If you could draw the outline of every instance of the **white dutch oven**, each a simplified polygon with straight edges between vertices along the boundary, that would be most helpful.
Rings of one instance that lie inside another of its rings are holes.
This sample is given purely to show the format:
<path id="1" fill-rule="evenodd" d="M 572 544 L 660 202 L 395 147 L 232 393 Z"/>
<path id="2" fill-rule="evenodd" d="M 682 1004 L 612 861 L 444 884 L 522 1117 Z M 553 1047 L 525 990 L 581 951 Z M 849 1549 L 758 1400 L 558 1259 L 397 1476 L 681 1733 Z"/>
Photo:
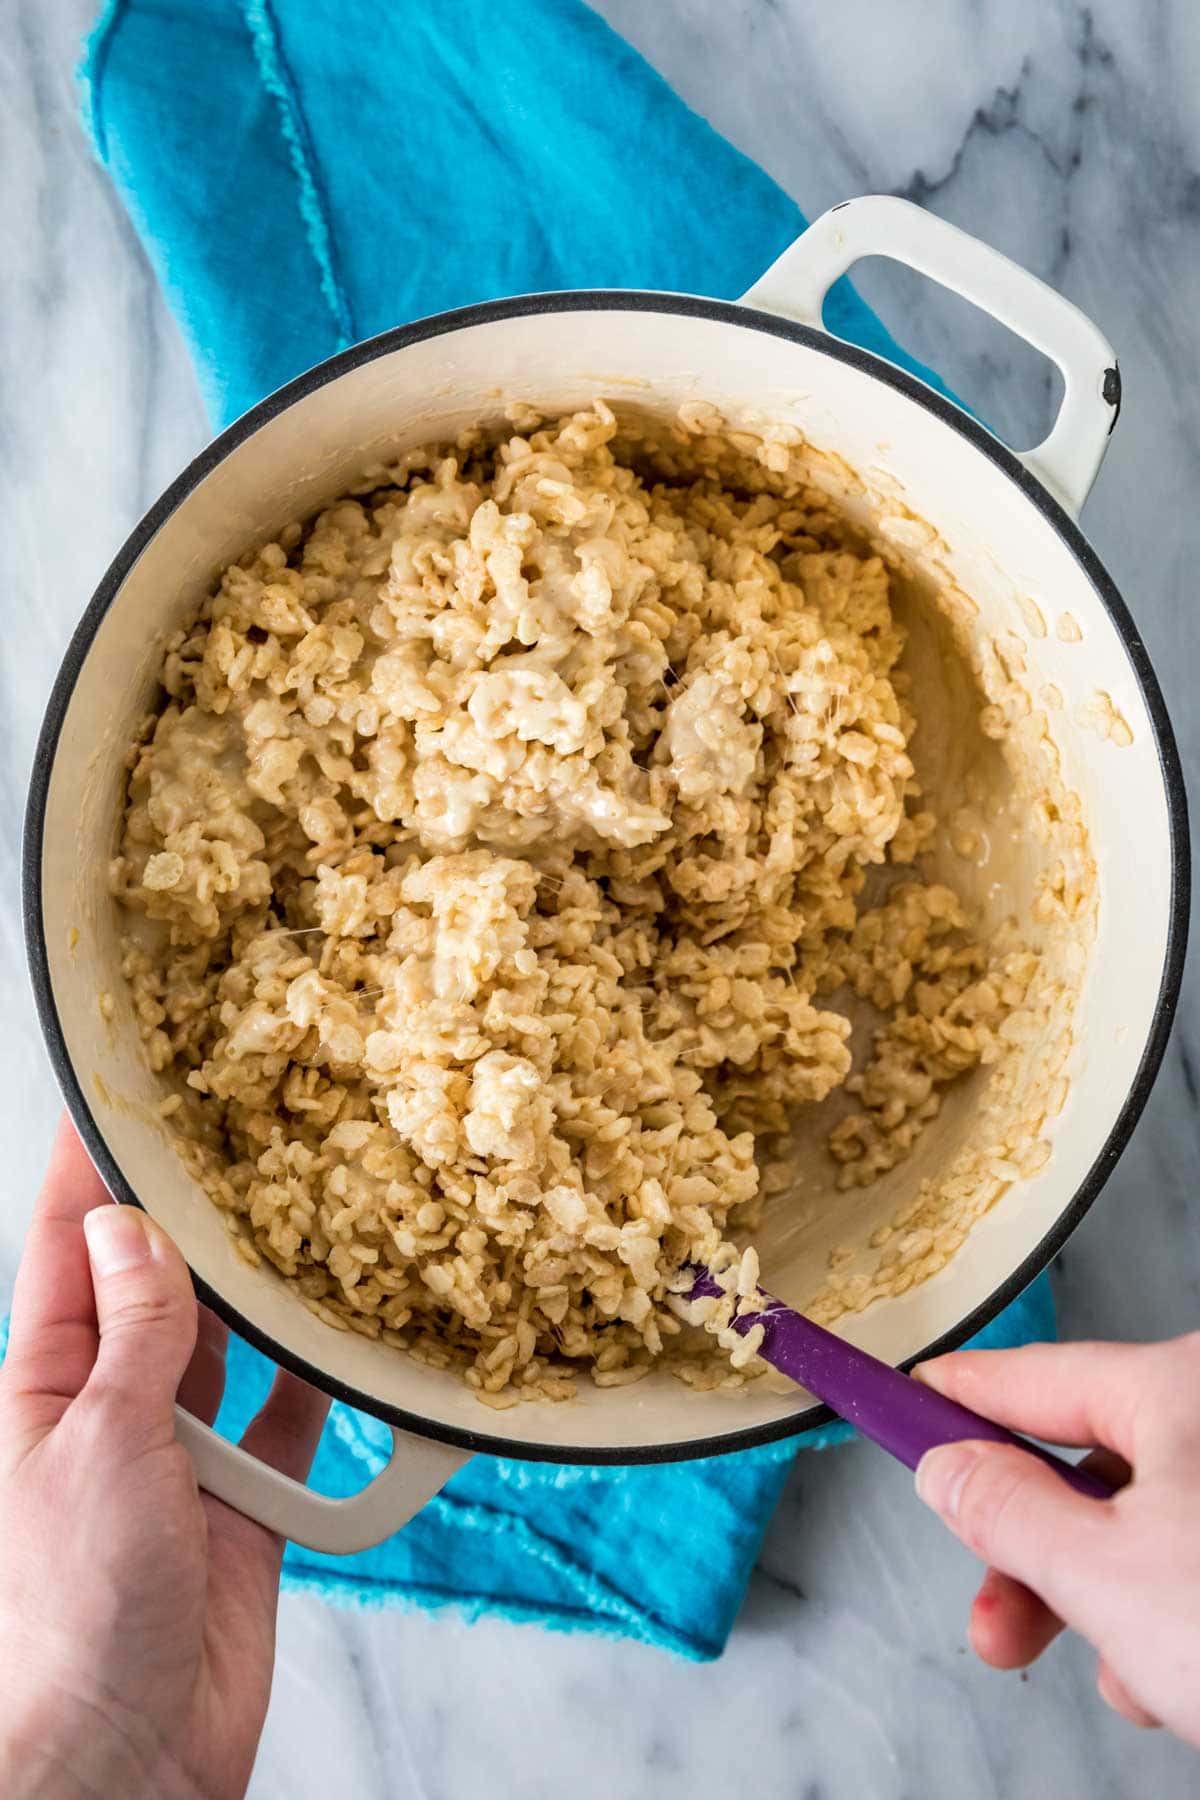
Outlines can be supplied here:
<path id="1" fill-rule="evenodd" d="M 205 1486 L 304 1544 L 344 1552 L 377 1541 L 402 1524 L 472 1451 L 595 1464 L 680 1459 L 745 1447 L 801 1431 L 826 1417 L 805 1393 L 696 1395 L 667 1375 L 603 1392 L 584 1381 L 575 1404 L 530 1403 L 500 1415 L 483 1409 L 462 1384 L 379 1343 L 321 1325 L 279 1279 L 233 1256 L 220 1216 L 185 1174 L 153 1109 L 162 1091 L 144 1067 L 118 968 L 118 923 L 105 884 L 121 807 L 124 750 L 154 695 L 164 639 L 198 604 L 218 570 L 254 542 L 344 490 L 368 458 L 455 433 L 518 397 L 556 414 L 601 396 L 671 414 L 686 400 L 711 401 L 734 423 L 750 415 L 793 423 L 847 475 L 846 503 L 863 514 L 900 506 L 937 545 L 944 569 L 978 605 L 980 629 L 1026 634 L 1032 679 L 1059 687 L 1066 701 L 1055 730 L 1067 784 L 1083 796 L 1100 886 L 1099 931 L 1075 1024 L 1069 1101 L 1053 1132 L 1051 1160 L 1035 1178 L 1012 1185 L 935 1279 L 844 1321 L 848 1336 L 897 1365 L 958 1344 L 992 1317 L 1049 1261 L 1105 1181 L 1142 1108 L 1164 1049 L 1183 963 L 1188 867 L 1182 776 L 1159 691 L 1132 619 L 1075 523 L 1116 417 L 1120 384 L 1110 347 L 1078 310 L 998 254 L 911 205 L 865 197 L 816 221 L 737 305 L 668 294 L 617 291 L 558 293 L 486 304 L 416 322 L 340 354 L 265 400 L 215 441 L 166 492 L 124 546 L 84 616 L 54 688 L 38 752 L 27 821 L 25 895 L 28 948 L 43 1028 L 72 1116 L 114 1196 L 146 1206 L 183 1248 L 203 1299 L 274 1360 L 397 1428 L 390 1466 L 358 1497 L 335 1503 L 283 1479 L 187 1418 L 180 1420 Z M 820 307 L 831 283 L 866 253 L 894 256 L 977 303 L 1055 360 L 1066 382 L 1062 407 L 1048 439 L 1021 457 L 919 381 L 823 332 Z M 883 1195 L 831 1203 L 814 1222 L 765 1238 L 764 1279 L 787 1299 L 812 1293 L 833 1241 L 887 1218 L 923 1168 L 919 1156 L 888 1178 Z M 1133 734 L 1123 746 L 1079 729 L 1073 717 L 1098 689 L 1108 694 Z M 1081 641 L 1025 632 L 1030 597 L 1049 620 L 1071 614 Z M 102 989 L 117 998 L 111 1025 L 96 1004 Z M 924 1158 L 946 1155 L 941 1123 Z"/>

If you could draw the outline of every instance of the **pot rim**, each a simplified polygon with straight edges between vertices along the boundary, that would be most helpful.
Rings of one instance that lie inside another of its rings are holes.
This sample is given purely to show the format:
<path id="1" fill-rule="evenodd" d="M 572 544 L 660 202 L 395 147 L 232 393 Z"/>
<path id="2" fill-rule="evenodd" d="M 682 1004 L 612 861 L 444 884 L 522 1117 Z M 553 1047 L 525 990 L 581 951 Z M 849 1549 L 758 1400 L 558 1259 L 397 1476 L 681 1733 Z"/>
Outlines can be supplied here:
<path id="1" fill-rule="evenodd" d="M 1177 745 L 1159 684 L 1140 634 L 1114 582 L 1074 520 L 1010 449 L 958 405 L 900 367 L 856 345 L 811 327 L 734 302 L 646 290 L 587 289 L 516 296 L 453 309 L 396 327 L 338 352 L 267 395 L 206 445 L 141 518 L 108 567 L 73 634 L 52 688 L 36 747 L 23 833 L 22 906 L 27 960 L 43 1037 L 68 1111 L 109 1191 L 119 1202 L 142 1205 L 110 1151 L 71 1062 L 53 994 L 42 913 L 42 869 L 46 802 L 61 732 L 72 695 L 100 625 L 144 549 L 205 478 L 259 429 L 315 390 L 384 355 L 460 329 L 546 313 L 602 311 L 661 312 L 757 330 L 831 357 L 901 392 L 983 453 L 1042 514 L 1085 573 L 1121 640 L 1150 717 L 1168 811 L 1171 883 L 1167 939 L 1154 1017 L 1133 1082 L 1088 1173 L 1053 1225 L 1028 1255 L 970 1314 L 900 1365 L 903 1369 L 957 1348 L 994 1319 L 1051 1261 L 1085 1215 L 1115 1167 L 1143 1111 L 1162 1061 L 1176 1010 L 1186 954 L 1191 877 L 1186 791 Z M 742 1450 L 805 1434 L 836 1419 L 825 1405 L 811 1405 L 767 1423 L 709 1437 L 645 1446 L 557 1446 L 450 1426 L 377 1400 L 287 1350 L 192 1272 L 197 1297 L 258 1351 L 332 1397 L 409 1432 L 470 1451 L 530 1461 L 607 1465 L 685 1461 Z"/>

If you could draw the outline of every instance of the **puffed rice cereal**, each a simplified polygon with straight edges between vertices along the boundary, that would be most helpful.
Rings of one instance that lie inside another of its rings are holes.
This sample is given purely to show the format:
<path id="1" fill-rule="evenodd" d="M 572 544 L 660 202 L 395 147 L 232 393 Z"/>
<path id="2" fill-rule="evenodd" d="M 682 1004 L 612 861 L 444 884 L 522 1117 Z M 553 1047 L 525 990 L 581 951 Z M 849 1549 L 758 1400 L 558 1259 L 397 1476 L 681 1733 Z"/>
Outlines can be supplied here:
<path id="1" fill-rule="evenodd" d="M 691 1261 L 738 1272 L 740 1300 L 753 1307 L 758 1268 L 730 1246 L 760 1196 L 759 1145 L 841 1085 L 854 1099 L 828 1144 L 842 1186 L 867 1183 L 904 1157 L 963 1072 L 997 1059 L 1038 966 L 1011 929 L 981 943 L 956 893 L 919 875 L 919 856 L 933 829 L 908 752 L 913 731 L 885 562 L 856 543 L 818 490 L 779 476 L 779 446 L 739 441 L 687 467 L 684 430 L 666 464 L 604 405 L 545 425 L 407 453 L 319 514 L 240 558 L 165 652 L 162 702 L 133 751 L 114 891 L 131 916 L 124 963 L 150 1064 L 172 1084 L 166 1127 L 252 1261 L 266 1258 L 320 1316 L 460 1372 L 489 1404 L 570 1395 L 581 1372 L 603 1387 L 638 1380 L 662 1356 L 699 1385 L 737 1385 L 760 1366 L 723 1307 L 709 1307 L 711 1376 L 700 1379 L 678 1274 Z M 878 1012 L 874 1049 L 853 1069 L 845 993 Z"/>

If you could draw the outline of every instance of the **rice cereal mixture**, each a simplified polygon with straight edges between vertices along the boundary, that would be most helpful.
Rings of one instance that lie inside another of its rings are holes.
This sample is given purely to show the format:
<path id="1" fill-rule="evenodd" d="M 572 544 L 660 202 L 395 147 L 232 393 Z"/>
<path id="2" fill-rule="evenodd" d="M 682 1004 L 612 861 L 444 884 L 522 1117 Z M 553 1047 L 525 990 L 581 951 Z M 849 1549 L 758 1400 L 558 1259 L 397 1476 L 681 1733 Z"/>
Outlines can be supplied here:
<path id="1" fill-rule="evenodd" d="M 908 753 L 913 730 L 885 564 L 855 548 L 822 495 L 780 471 L 777 447 L 738 448 L 680 425 L 665 460 L 602 405 L 547 425 L 518 414 L 507 442 L 478 433 L 369 472 L 360 490 L 236 562 L 164 658 L 164 699 L 133 750 L 114 891 L 131 912 L 125 965 L 150 1064 L 175 1079 L 161 1110 L 248 1260 L 268 1259 L 321 1317 L 460 1371 L 491 1405 L 636 1380 L 660 1357 L 697 1385 L 740 1384 L 755 1344 L 727 1328 L 699 1350 L 677 1271 L 691 1259 L 736 1272 L 730 1234 L 754 1223 L 770 1138 L 842 1084 L 854 1098 L 828 1143 L 843 1186 L 865 1183 L 903 1158 L 957 1076 L 1000 1055 L 1004 1024 L 1023 1003 L 1038 963 L 1008 932 L 979 943 L 954 892 L 919 880 L 910 867 L 931 832 Z M 847 993 L 878 1009 L 874 1049 L 852 1074 Z M 861 903 L 868 870 L 898 870 L 872 906 Z"/>

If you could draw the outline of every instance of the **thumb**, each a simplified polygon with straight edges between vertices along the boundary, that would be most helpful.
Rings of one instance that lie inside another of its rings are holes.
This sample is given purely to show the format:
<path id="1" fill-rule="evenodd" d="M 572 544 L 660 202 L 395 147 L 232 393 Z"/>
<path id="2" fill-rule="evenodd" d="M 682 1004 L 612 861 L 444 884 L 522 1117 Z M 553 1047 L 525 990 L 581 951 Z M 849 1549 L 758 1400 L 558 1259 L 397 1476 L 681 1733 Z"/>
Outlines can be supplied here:
<path id="1" fill-rule="evenodd" d="M 1107 1502 L 1089 1499 L 1075 1492 L 1051 1469 L 1035 1457 L 1011 1446 L 969 1441 L 937 1447 L 922 1458 L 916 1476 L 917 1492 L 969 1549 L 993 1567 L 1033 1589 L 1067 1622 L 1075 1610 L 1073 1572 L 1085 1563 L 1107 1521 Z"/>
<path id="2" fill-rule="evenodd" d="M 130 1205 L 103 1205 L 86 1214 L 84 1221 L 100 1337 L 98 1355 L 84 1392 L 91 1402 L 108 1407 L 150 1440 L 169 1441 L 174 1435 L 174 1404 L 179 1384 L 194 1349 L 197 1332 L 197 1307 L 186 1265 L 174 1244 L 148 1216 Z"/>

